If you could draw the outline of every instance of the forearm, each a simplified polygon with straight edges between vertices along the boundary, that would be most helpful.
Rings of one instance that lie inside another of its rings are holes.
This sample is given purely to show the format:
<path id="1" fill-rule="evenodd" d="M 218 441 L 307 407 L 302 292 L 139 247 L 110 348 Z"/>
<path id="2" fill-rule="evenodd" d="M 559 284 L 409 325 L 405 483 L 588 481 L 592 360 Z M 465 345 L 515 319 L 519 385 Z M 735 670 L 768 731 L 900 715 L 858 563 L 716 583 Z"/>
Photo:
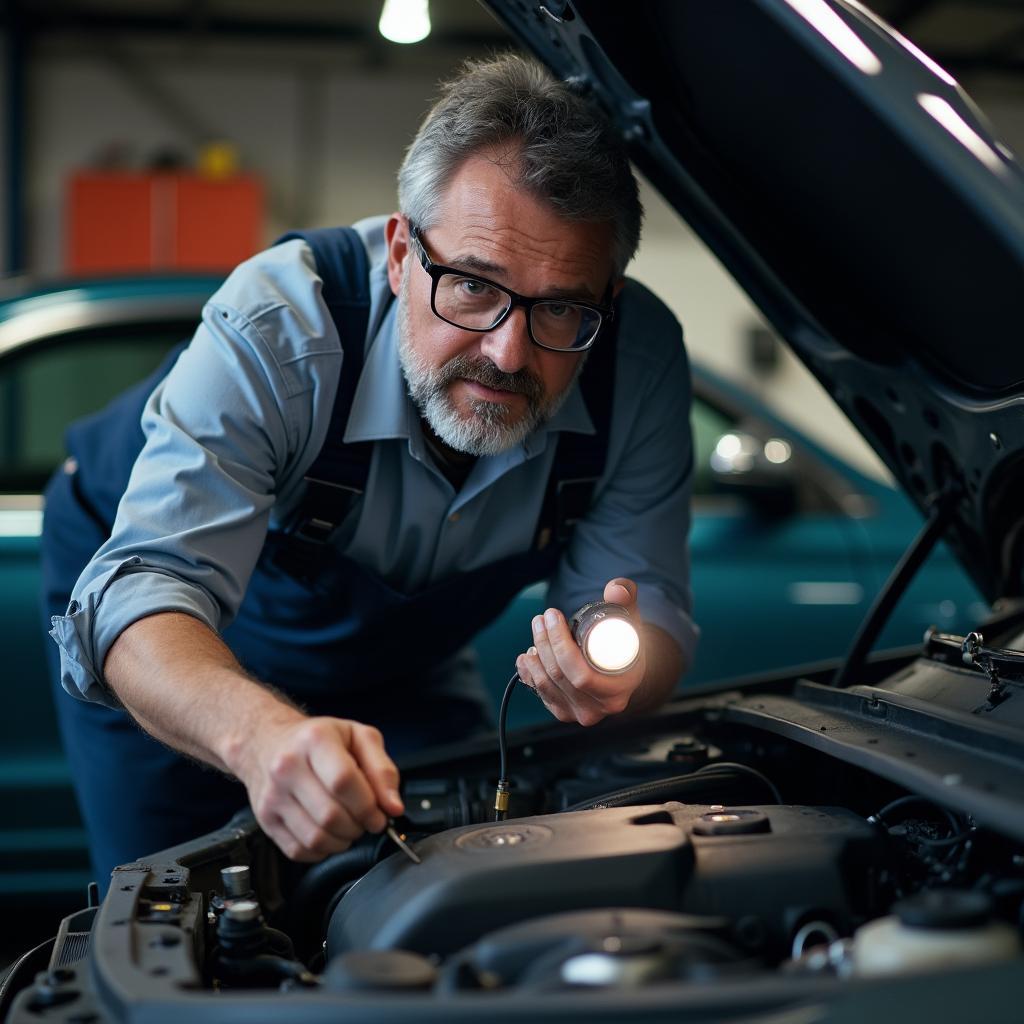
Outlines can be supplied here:
<path id="1" fill-rule="evenodd" d="M 642 714 L 656 709 L 668 699 L 686 668 L 684 657 L 676 640 L 661 628 L 646 622 L 642 627 L 642 642 L 644 646 L 646 659 L 646 669 L 643 680 L 631 697 L 627 710 L 628 714 Z"/>
<path id="2" fill-rule="evenodd" d="M 308 716 L 244 674 L 231 652 L 202 621 L 182 613 L 162 613 L 137 621 L 120 634 L 105 660 L 105 679 L 132 716 L 157 739 L 186 754 L 238 777 L 245 784 L 254 814 L 261 827 L 291 859 L 311 861 L 345 849 L 366 830 L 383 831 L 387 815 L 403 814 L 398 771 L 384 749 L 381 733 L 373 727 L 345 719 Z"/>
<path id="3" fill-rule="evenodd" d="M 247 677 L 231 652 L 209 627 L 190 615 L 167 612 L 140 619 L 122 632 L 109 651 L 104 666 L 105 678 L 132 717 L 155 738 L 177 750 L 231 774 L 238 775 L 247 740 L 264 728 L 302 718 L 302 713 L 269 690 Z"/>

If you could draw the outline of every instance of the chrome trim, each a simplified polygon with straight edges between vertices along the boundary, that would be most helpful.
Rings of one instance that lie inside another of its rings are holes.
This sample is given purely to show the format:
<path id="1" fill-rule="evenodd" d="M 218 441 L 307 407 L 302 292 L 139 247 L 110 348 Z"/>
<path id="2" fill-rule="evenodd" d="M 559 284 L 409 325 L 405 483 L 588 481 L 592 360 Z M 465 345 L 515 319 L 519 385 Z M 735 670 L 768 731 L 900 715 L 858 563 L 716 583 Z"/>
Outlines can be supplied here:
<path id="1" fill-rule="evenodd" d="M 114 326 L 138 321 L 149 323 L 194 316 L 198 324 L 202 309 L 209 295 L 205 292 L 200 295 L 169 296 L 158 299 L 148 296 L 93 300 L 75 299 L 35 310 L 26 311 L 0 323 L 0 359 L 26 344 L 76 331 L 106 326 Z"/>

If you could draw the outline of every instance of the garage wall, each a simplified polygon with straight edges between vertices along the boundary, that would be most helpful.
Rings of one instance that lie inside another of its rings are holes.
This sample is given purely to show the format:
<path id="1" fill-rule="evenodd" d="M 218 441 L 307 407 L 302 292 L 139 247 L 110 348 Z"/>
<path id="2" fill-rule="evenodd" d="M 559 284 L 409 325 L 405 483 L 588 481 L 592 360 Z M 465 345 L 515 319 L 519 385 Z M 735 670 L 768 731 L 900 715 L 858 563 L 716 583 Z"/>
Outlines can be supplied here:
<path id="1" fill-rule="evenodd" d="M 269 194 L 268 242 L 287 227 L 349 222 L 369 213 L 390 211 L 394 203 L 394 175 L 405 145 L 429 104 L 437 79 L 452 70 L 464 54 L 388 49 L 385 61 L 345 47 L 175 42 L 128 38 L 101 44 L 72 37 L 49 37 L 34 54 L 30 75 L 29 257 L 34 272 L 51 275 L 62 269 L 63 190 L 68 174 L 115 152 L 140 166 L 161 152 L 176 151 L 191 160 L 198 140 L 225 137 L 237 144 L 245 166 L 263 174 Z M 737 377 L 817 439 L 872 474 L 885 477 L 884 468 L 814 380 L 787 352 L 769 378 L 756 376 L 746 360 L 746 332 L 760 320 L 745 296 L 657 194 L 645 187 L 646 227 L 643 246 L 632 272 L 666 299 L 684 324 L 691 353 L 726 375 Z M 1024 152 L 1024 106 L 1003 81 L 978 82 L 978 97 L 1014 148 Z"/>

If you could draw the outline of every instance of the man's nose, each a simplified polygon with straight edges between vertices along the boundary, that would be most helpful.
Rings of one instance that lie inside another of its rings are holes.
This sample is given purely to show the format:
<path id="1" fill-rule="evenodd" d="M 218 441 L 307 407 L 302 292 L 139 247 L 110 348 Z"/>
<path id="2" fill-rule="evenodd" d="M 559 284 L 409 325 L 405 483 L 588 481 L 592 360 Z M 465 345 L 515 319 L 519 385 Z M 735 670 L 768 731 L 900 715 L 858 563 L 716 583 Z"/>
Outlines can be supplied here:
<path id="1" fill-rule="evenodd" d="M 527 311 L 521 308 L 514 308 L 506 319 L 497 327 L 483 334 L 481 344 L 481 352 L 499 369 L 507 373 L 513 373 L 525 367 L 530 360 L 532 344 L 529 335 L 527 323 Z"/>

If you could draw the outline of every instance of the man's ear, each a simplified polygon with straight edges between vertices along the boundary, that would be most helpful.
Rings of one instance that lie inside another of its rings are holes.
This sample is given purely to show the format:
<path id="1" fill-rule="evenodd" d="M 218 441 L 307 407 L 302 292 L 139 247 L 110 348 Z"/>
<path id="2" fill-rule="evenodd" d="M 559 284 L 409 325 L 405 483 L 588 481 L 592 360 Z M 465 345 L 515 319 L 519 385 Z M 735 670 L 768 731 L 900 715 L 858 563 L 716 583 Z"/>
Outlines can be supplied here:
<path id="1" fill-rule="evenodd" d="M 385 236 L 387 247 L 387 270 L 389 283 L 392 291 L 395 296 L 399 295 L 405 259 L 409 252 L 408 221 L 404 216 L 396 212 L 389 217 L 385 230 Z"/>
<path id="2" fill-rule="evenodd" d="M 619 277 L 615 282 L 612 289 L 612 299 L 617 298 L 625 283 L 625 277 Z"/>

